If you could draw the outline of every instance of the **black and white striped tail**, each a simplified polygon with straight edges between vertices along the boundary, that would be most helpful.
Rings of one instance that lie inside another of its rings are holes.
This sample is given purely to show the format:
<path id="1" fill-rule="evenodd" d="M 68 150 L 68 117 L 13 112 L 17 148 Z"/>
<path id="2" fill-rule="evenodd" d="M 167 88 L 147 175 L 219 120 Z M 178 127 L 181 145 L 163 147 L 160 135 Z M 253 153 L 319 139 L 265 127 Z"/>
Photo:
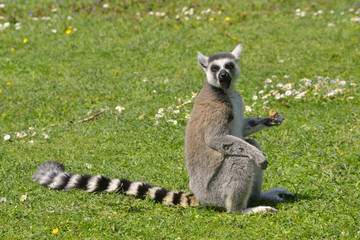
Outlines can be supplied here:
<path id="1" fill-rule="evenodd" d="M 38 167 L 32 178 L 32 180 L 48 188 L 67 191 L 76 188 L 82 189 L 88 192 L 105 192 L 110 193 L 112 192 L 129 194 L 141 198 L 148 196 L 154 201 L 168 205 L 193 206 L 198 206 L 199 204 L 193 194 L 189 193 L 177 192 L 169 191 L 163 188 L 155 187 L 143 182 L 134 182 L 124 179 L 112 179 L 99 175 L 92 176 L 79 174 L 74 174 L 66 172 L 64 166 L 57 162 L 48 161 Z"/>

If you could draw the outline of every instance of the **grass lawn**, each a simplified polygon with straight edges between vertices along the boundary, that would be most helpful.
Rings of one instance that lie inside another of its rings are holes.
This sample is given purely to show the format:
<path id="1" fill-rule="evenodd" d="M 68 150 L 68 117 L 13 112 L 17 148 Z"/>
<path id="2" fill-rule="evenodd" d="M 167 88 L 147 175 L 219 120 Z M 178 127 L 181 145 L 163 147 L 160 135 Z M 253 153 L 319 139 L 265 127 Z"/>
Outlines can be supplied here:
<path id="1" fill-rule="evenodd" d="M 93 0 L 75 1 L 2 1 L 0 8 L 0 239 L 7 239 L 217 239 L 360 239 L 360 132 L 359 128 L 360 102 L 360 52 L 359 48 L 360 18 L 360 5 L 350 1 L 229 1 L 223 3 L 212 1 L 97 1 Z M 129 196 L 112 194 L 91 194 L 78 190 L 68 192 L 49 190 L 31 181 L 31 176 L 39 164 L 53 159 L 64 164 L 70 172 L 103 175 L 114 178 L 125 178 L 175 190 L 189 191 L 184 158 L 184 134 L 188 116 L 198 93 L 205 81 L 204 73 L 197 63 L 197 50 L 207 55 L 221 51 L 231 51 L 240 42 L 244 48 L 240 62 L 242 73 L 236 85 L 245 102 L 248 117 L 266 116 L 272 107 L 287 118 L 280 127 L 258 133 L 254 137 L 260 143 L 270 162 L 265 174 L 264 190 L 281 186 L 296 194 L 295 199 L 285 203 L 269 204 L 279 210 L 276 214 L 247 216 L 231 214 L 209 207 L 202 206 L 194 208 L 170 207 Z M 49 126 L 88 118 L 102 110 L 106 111 L 94 120 L 77 124 Z"/>

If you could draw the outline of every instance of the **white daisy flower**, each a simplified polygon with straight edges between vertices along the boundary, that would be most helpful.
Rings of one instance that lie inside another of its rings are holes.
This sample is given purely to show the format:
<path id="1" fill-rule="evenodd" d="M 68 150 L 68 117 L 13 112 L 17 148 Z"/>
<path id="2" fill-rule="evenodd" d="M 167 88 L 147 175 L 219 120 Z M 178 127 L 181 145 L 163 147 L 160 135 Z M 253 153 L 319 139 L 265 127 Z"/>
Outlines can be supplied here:
<path id="1" fill-rule="evenodd" d="M 125 107 L 119 106 L 118 105 L 115 109 L 120 113 L 124 110 L 125 110 Z"/>
<path id="2" fill-rule="evenodd" d="M 23 195 L 22 195 L 20 199 L 20 201 L 24 202 L 27 198 L 27 194 Z"/>
<path id="3" fill-rule="evenodd" d="M 11 136 L 8 134 L 4 136 L 4 140 L 6 141 L 10 140 Z"/>

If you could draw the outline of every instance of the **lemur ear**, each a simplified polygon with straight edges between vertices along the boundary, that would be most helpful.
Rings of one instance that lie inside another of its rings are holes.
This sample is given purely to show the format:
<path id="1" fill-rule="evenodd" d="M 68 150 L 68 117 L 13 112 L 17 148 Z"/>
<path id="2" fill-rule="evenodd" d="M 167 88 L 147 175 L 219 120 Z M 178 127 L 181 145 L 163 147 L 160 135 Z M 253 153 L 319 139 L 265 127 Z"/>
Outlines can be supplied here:
<path id="1" fill-rule="evenodd" d="M 198 62 L 200 66 L 204 69 L 206 69 L 208 65 L 208 57 L 199 52 L 198 53 Z"/>
<path id="2" fill-rule="evenodd" d="M 237 60 L 238 60 L 241 54 L 242 50 L 242 45 L 240 44 L 236 46 L 236 47 L 232 52 L 232 53 Z"/>

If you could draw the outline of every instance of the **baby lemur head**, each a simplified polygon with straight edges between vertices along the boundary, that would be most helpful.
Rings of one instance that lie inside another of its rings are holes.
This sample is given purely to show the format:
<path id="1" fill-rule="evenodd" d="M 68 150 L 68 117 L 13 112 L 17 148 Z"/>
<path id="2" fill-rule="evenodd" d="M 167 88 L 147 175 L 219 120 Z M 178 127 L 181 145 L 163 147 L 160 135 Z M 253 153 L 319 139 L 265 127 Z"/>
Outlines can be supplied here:
<path id="1" fill-rule="evenodd" d="M 199 65 L 203 68 L 206 74 L 208 83 L 213 86 L 219 88 L 226 90 L 234 86 L 234 80 L 238 77 L 240 73 L 238 61 L 242 50 L 242 45 L 239 44 L 232 52 L 226 52 L 216 53 L 208 57 L 198 52 L 198 61 Z"/>

